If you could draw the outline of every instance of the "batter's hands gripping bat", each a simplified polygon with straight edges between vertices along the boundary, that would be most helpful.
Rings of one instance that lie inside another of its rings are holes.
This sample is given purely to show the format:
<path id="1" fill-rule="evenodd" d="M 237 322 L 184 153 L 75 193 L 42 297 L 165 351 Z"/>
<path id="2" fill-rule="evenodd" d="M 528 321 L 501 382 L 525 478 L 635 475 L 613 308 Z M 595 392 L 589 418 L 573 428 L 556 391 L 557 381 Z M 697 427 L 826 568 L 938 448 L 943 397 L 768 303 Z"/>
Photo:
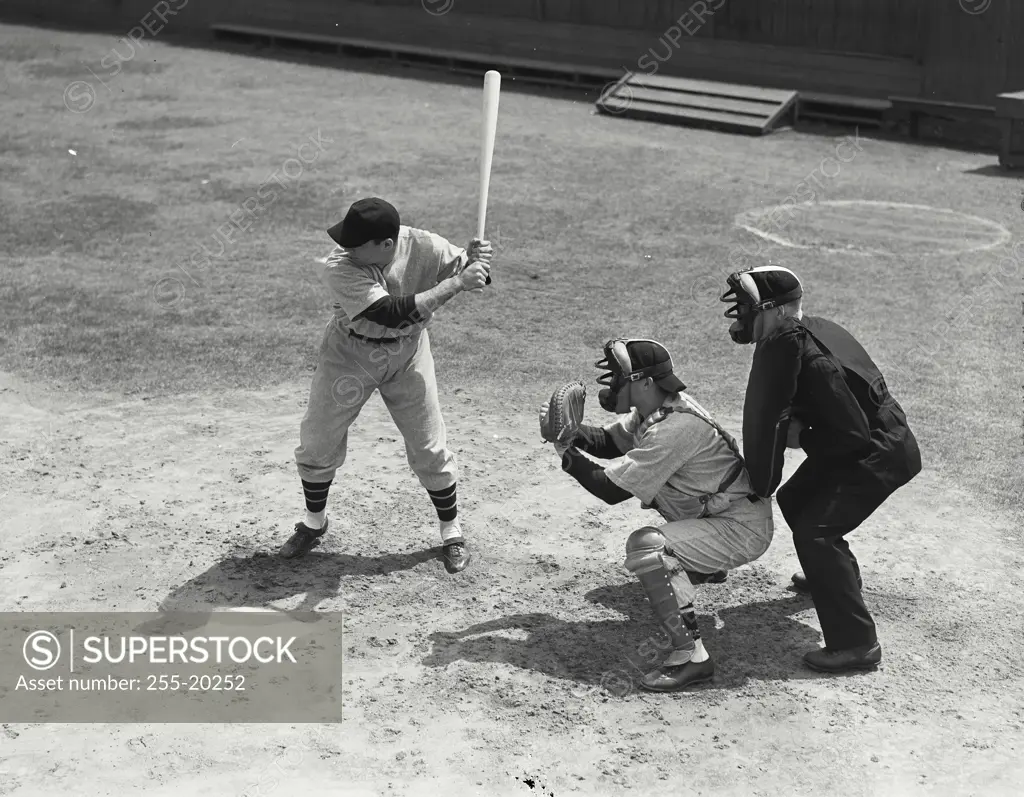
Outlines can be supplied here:
<path id="1" fill-rule="evenodd" d="M 500 72 L 489 70 L 484 77 L 482 142 L 480 162 L 479 194 L 476 238 L 483 240 L 484 236 L 491 169 L 496 132 L 501 79 Z M 477 289 L 473 292 L 482 292 L 482 289 Z"/>

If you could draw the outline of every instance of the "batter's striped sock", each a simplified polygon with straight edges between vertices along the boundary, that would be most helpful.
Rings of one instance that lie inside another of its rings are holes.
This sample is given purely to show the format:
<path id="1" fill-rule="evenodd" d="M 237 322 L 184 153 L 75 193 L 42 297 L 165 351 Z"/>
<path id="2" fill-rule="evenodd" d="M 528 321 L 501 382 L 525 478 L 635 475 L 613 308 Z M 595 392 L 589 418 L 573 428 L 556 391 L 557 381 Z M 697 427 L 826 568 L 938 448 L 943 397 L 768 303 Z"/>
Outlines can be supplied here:
<path id="1" fill-rule="evenodd" d="M 444 522 L 450 522 L 456 519 L 457 515 L 457 485 L 454 484 L 449 487 L 439 490 L 429 490 L 427 491 L 433 503 L 439 519 Z"/>
<path id="2" fill-rule="evenodd" d="M 322 528 L 326 518 L 326 506 L 329 491 L 332 481 L 317 483 L 301 480 L 305 499 L 306 513 L 305 525 L 310 528 L 318 529 Z"/>

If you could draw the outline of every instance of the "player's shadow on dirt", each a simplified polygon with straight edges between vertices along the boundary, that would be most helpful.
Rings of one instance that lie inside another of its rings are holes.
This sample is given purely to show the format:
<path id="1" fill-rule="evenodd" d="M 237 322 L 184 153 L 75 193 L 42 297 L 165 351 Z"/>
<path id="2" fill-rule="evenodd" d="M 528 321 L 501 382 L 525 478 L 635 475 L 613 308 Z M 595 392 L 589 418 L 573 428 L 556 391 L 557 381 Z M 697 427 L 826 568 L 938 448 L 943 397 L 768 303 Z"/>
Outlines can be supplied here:
<path id="1" fill-rule="evenodd" d="M 377 557 L 313 551 L 301 559 L 288 561 L 267 553 L 228 557 L 171 591 L 160 603 L 158 611 L 168 616 L 166 621 L 160 624 L 160 633 L 168 633 L 171 626 L 176 634 L 202 627 L 211 612 L 218 609 L 264 608 L 303 595 L 300 605 L 290 607 L 289 612 L 313 612 L 322 602 L 329 606 L 338 601 L 342 578 L 348 576 L 383 576 L 396 571 L 411 569 L 425 562 L 435 560 L 440 556 L 440 547 L 412 553 L 386 554 Z"/>
<path id="2" fill-rule="evenodd" d="M 626 615 L 630 619 L 569 622 L 544 613 L 518 614 L 478 624 L 459 632 L 442 632 L 431 634 L 432 652 L 423 660 L 427 666 L 444 666 L 456 660 L 505 663 L 576 683 L 580 693 L 603 689 L 621 697 L 635 690 L 642 675 L 656 667 L 666 654 L 664 633 L 657 626 L 644 593 L 636 582 L 598 588 L 586 594 L 587 599 Z M 716 664 L 716 678 L 706 689 L 735 689 L 749 680 L 784 680 L 821 677 L 802 667 L 802 654 L 821 645 L 819 632 L 793 619 L 792 615 L 813 607 L 809 597 L 791 594 L 786 597 L 719 610 L 720 629 L 711 615 L 698 616 L 702 637 Z"/>

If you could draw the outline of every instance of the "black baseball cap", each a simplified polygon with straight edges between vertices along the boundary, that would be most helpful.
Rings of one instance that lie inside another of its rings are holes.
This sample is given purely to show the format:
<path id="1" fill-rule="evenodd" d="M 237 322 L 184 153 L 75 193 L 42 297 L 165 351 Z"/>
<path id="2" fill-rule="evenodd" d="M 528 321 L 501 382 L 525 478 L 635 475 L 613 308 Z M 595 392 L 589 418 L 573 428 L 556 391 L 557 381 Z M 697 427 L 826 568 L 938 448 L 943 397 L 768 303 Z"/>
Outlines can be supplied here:
<path id="1" fill-rule="evenodd" d="M 684 391 L 687 386 L 674 374 L 671 355 L 663 345 L 653 340 L 634 339 L 627 342 L 626 347 L 633 371 L 643 371 L 645 376 L 652 378 L 657 385 L 669 393 Z"/>
<path id="2" fill-rule="evenodd" d="M 352 204 L 344 219 L 331 227 L 327 231 L 332 240 L 340 246 L 347 248 L 356 248 L 374 240 L 397 239 L 400 227 L 400 216 L 394 206 L 382 199 L 372 197 L 359 200 Z"/>

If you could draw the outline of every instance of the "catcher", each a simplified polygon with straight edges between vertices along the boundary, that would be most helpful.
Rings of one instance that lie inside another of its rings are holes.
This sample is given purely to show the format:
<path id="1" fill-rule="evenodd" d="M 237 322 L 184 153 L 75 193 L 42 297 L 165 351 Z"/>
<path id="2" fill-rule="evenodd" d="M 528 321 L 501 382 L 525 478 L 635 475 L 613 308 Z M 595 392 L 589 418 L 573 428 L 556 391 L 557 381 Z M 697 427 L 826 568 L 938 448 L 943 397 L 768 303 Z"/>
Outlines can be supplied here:
<path id="1" fill-rule="evenodd" d="M 540 414 L 541 436 L 562 456 L 562 468 L 594 496 L 614 505 L 636 496 L 644 508 L 657 510 L 664 522 L 635 529 L 626 540 L 625 567 L 636 575 L 670 641 L 670 652 L 659 668 L 642 678 L 641 685 L 652 692 L 676 691 L 712 679 L 715 667 L 701 640 L 693 604 L 698 585 L 709 580 L 724 581 L 725 571 L 757 559 L 768 549 L 774 533 L 771 500 L 753 495 L 742 456 L 734 439 L 683 391 L 687 388 L 674 373 L 670 353 L 655 341 L 616 339 L 604 344 L 604 358 L 594 364 L 605 371 L 596 381 L 607 386 L 599 392 L 600 407 L 621 416 L 615 423 L 601 427 L 581 425 L 586 389 L 580 381 L 559 388 Z M 615 461 L 603 468 L 586 456 Z"/>
<path id="2" fill-rule="evenodd" d="M 832 672 L 874 668 L 882 658 L 875 625 L 863 599 L 860 568 L 844 537 L 862 524 L 893 492 L 911 480 L 922 468 L 920 452 L 903 410 L 887 389 L 882 374 L 858 341 L 844 328 L 826 319 L 803 315 L 801 282 L 790 270 L 770 265 L 732 274 L 721 300 L 732 305 L 724 315 L 734 320 L 729 330 L 734 343 L 756 343 L 744 405 L 743 446 L 753 488 L 759 496 L 770 497 L 780 485 L 785 448 L 802 448 L 808 456 L 777 494 L 779 507 L 791 530 L 803 573 L 792 577 L 797 588 L 811 593 L 826 646 L 806 654 L 803 661 L 814 670 Z"/>

